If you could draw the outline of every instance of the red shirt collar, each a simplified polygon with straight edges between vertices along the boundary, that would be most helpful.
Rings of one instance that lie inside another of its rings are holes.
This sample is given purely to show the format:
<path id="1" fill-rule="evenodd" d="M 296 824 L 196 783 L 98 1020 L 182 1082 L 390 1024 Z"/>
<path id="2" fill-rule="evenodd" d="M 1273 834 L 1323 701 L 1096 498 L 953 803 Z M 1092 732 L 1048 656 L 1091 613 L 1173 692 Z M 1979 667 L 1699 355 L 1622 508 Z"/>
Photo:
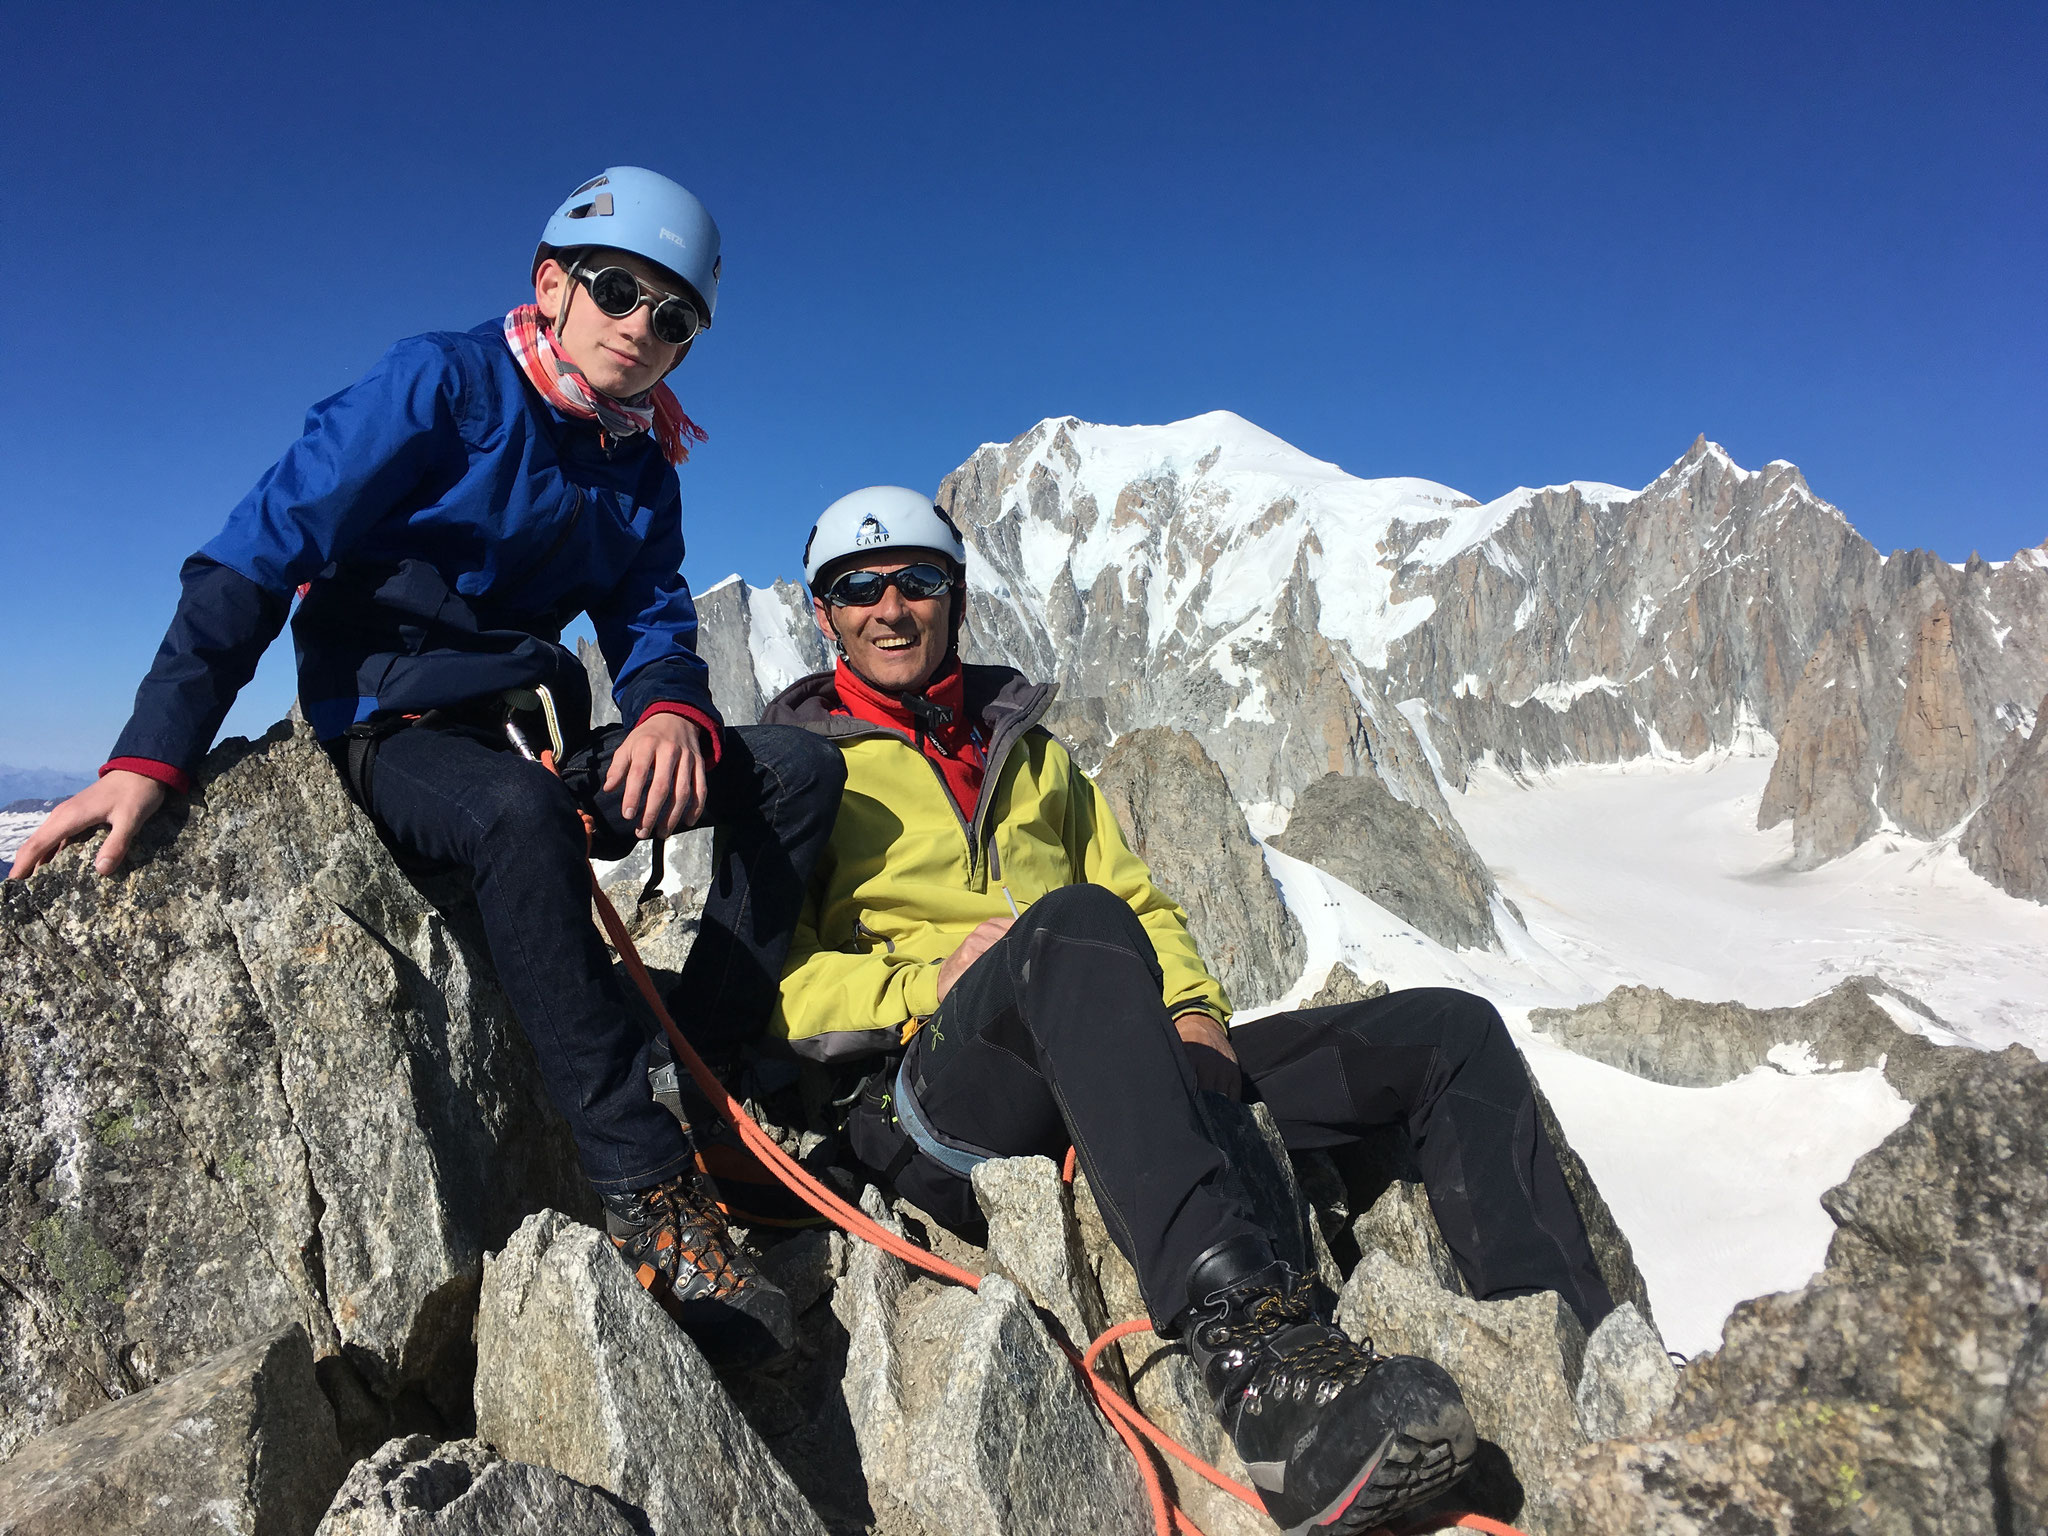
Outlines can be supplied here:
<path id="1" fill-rule="evenodd" d="M 843 711 L 867 722 L 894 728 L 914 738 L 919 734 L 917 718 L 899 696 L 877 690 L 858 677 L 842 658 L 836 663 L 834 685 Z M 951 710 L 951 725 L 940 728 L 927 727 L 926 733 L 952 750 L 971 733 L 971 723 L 965 718 L 964 695 L 964 670 L 957 656 L 946 663 L 920 694 L 925 700 Z"/>

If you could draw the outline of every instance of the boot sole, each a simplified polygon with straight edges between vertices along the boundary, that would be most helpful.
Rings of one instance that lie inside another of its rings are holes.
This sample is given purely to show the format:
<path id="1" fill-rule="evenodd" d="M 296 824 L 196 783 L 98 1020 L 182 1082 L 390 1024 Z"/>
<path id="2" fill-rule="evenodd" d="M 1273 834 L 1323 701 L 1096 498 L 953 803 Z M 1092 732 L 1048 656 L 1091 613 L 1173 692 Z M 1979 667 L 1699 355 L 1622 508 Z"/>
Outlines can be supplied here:
<path id="1" fill-rule="evenodd" d="M 1311 1536 L 1319 1531 L 1336 1536 L 1361 1536 L 1451 1487 L 1468 1471 L 1477 1446 L 1476 1428 L 1462 1402 L 1445 1400 L 1431 1420 L 1410 1422 L 1387 1436 L 1338 1498 L 1305 1522 L 1286 1529 L 1285 1536 Z"/>

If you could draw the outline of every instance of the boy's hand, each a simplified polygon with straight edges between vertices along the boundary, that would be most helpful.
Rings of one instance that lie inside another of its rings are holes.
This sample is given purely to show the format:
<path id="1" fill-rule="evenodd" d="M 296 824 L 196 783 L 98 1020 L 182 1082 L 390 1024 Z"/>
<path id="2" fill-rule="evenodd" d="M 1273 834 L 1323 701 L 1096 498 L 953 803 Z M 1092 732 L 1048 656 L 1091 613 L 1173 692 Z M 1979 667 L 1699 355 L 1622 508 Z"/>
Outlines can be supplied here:
<path id="1" fill-rule="evenodd" d="M 1000 917 L 986 920 L 973 929 L 957 950 L 942 963 L 937 980 L 937 995 L 941 1002 L 962 974 L 983 954 L 1003 937 L 1016 919 L 1009 917 Z"/>
<path id="2" fill-rule="evenodd" d="M 104 877 L 117 869 L 126 856 L 135 833 L 163 804 L 168 792 L 164 785 L 146 776 L 116 769 L 55 807 L 16 852 L 9 879 L 23 879 L 44 863 L 60 848 L 104 825 L 111 831 L 94 859 L 95 870 Z"/>
<path id="3" fill-rule="evenodd" d="M 1207 1013 L 1192 1011 L 1177 1016 L 1175 1024 L 1200 1088 L 1221 1094 L 1234 1100 L 1241 1098 L 1242 1071 L 1225 1028 Z"/>
<path id="4" fill-rule="evenodd" d="M 603 788 L 608 792 L 625 785 L 622 809 L 641 839 L 670 835 L 683 826 L 694 826 L 706 807 L 707 796 L 708 746 L 702 726 L 680 714 L 664 713 L 650 716 L 631 731 L 615 752 Z"/>

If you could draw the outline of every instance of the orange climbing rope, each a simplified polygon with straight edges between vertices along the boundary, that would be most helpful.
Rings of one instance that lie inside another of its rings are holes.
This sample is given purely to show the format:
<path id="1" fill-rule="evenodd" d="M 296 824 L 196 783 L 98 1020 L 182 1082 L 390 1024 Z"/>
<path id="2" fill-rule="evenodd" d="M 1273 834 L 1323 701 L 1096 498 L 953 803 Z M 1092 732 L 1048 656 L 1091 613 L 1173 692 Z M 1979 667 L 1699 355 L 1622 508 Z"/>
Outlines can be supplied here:
<path id="1" fill-rule="evenodd" d="M 952 1263 L 885 1228 L 845 1201 L 787 1154 L 750 1115 L 691 1047 L 666 1007 L 616 909 L 601 888 L 593 870 L 590 885 L 600 921 L 639 992 L 663 1028 L 675 1056 L 713 1106 L 738 1133 L 748 1148 L 789 1188 L 842 1230 L 929 1274 L 977 1290 L 983 1277 Z M 1146 1318 L 1114 1325 L 1081 1351 L 1055 1333 L 1055 1340 L 1075 1363 L 1089 1395 L 1132 1454 L 1146 1489 L 1156 1536 L 1204 1536 L 1199 1527 L 1176 1506 L 1147 1447 L 1148 1443 L 1262 1514 L 1265 1508 L 1257 1493 L 1193 1455 L 1116 1392 L 1093 1367 L 1109 1343 L 1152 1327 Z M 1402 1536 L 1449 1528 L 1464 1528 L 1506 1536 L 1526 1536 L 1515 1528 L 1473 1513 L 1462 1513 L 1406 1528 Z M 1075 1153 L 1069 1148 L 1062 1176 L 1072 1182 Z M 538 760 L 555 772 L 552 752 L 542 751 Z M 585 815 L 586 834 L 595 830 Z"/>

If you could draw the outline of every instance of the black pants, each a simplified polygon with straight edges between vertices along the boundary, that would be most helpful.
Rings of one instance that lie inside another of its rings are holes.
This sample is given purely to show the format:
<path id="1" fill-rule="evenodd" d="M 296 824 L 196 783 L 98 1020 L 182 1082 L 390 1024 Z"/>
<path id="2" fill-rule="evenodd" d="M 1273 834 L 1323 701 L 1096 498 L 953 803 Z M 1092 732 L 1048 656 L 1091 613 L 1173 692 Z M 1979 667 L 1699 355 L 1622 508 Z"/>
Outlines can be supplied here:
<path id="1" fill-rule="evenodd" d="M 1195 1109 L 1196 1082 L 1160 993 L 1162 977 L 1148 937 L 1124 901 L 1096 886 L 1070 886 L 1038 900 L 960 979 L 912 1046 L 905 1077 L 931 1126 L 950 1144 L 997 1155 L 1061 1156 L 1072 1143 L 1114 1237 L 1135 1268 L 1154 1323 L 1168 1324 L 1186 1303 L 1185 1276 L 1193 1261 L 1213 1245 L 1247 1231 L 1271 1232 L 1261 1213 L 1241 1207 L 1223 1177 L 1223 1158 L 1203 1132 Z M 1424 987 L 1361 1003 L 1275 1015 L 1229 1031 L 1245 1075 L 1246 1098 L 1266 1101 L 1292 1151 L 1342 1146 L 1375 1125 L 1404 1124 L 1411 1135 L 1440 1228 L 1475 1296 L 1490 1299 L 1557 1290 L 1589 1328 L 1613 1308 L 1554 1152 L 1538 1122 L 1526 1069 L 1495 1009 L 1482 999 L 1456 990 Z M 873 1103 L 848 1127 L 856 1155 L 873 1170 L 897 1164 L 897 1188 L 940 1220 L 971 1227 L 977 1217 L 969 1181 L 919 1151 L 905 1157 L 901 1128 Z"/>
<path id="2" fill-rule="evenodd" d="M 417 861 L 467 870 L 499 980 L 535 1052 L 548 1091 L 573 1133 L 584 1171 L 601 1193 L 650 1187 L 688 1166 L 690 1149 L 674 1118 L 651 1098 L 647 1078 L 649 1039 L 626 1006 L 590 912 L 589 866 L 580 808 L 599 824 L 591 846 L 600 857 L 620 858 L 633 847 L 633 826 L 621 813 L 621 792 L 601 788 L 624 727 L 603 729 L 565 759 L 559 779 L 484 729 L 413 727 L 382 740 L 367 771 L 367 806 L 386 839 Z M 782 962 L 807 883 L 836 815 L 845 770 L 839 752 L 822 738 L 790 727 L 745 727 L 725 731 L 720 759 L 708 776 L 708 807 L 699 823 L 719 826 L 722 857 L 672 1008 L 699 1050 L 719 1051 L 761 1030 L 774 1003 Z"/>

